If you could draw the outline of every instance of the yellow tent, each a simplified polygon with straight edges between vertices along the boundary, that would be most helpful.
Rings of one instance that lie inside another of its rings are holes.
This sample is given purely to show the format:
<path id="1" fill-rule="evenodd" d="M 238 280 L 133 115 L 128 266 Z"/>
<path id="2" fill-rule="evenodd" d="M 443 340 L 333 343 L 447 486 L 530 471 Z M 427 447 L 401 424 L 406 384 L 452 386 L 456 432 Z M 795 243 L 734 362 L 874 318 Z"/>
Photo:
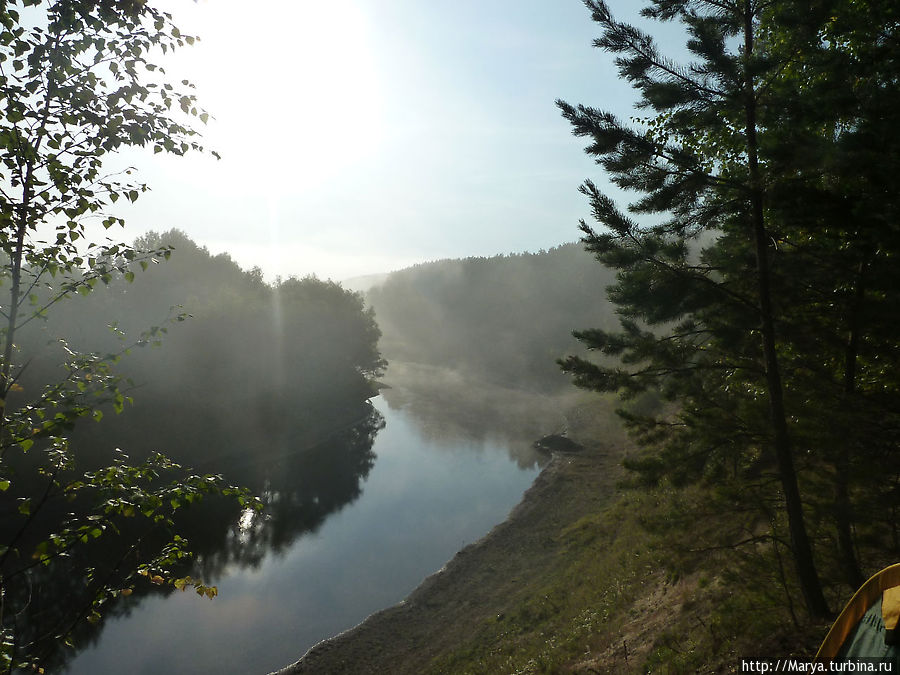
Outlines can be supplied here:
<path id="1" fill-rule="evenodd" d="M 885 568 L 866 581 L 854 595 L 835 621 L 816 655 L 816 659 L 832 659 L 846 657 L 868 657 L 897 658 L 900 653 L 897 643 L 900 633 L 897 629 L 900 612 L 900 563 Z"/>

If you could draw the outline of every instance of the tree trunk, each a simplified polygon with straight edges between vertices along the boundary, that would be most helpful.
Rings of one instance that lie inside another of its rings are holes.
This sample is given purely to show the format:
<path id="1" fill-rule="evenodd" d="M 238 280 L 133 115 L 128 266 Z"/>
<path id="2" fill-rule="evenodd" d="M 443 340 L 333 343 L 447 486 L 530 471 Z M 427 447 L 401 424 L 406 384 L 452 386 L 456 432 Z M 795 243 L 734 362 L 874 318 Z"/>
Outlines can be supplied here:
<path id="1" fill-rule="evenodd" d="M 808 611 L 815 617 L 828 617 L 829 611 L 817 572 L 805 523 L 785 411 L 780 370 L 777 355 L 768 250 L 768 235 L 764 218 L 763 189 L 758 158 L 756 89 L 749 63 L 754 47 L 753 2 L 745 0 L 744 30 L 745 78 L 745 115 L 752 232 L 756 254 L 757 289 L 761 326 L 762 351 L 766 377 L 774 449 L 784 496 L 794 560 L 801 588 Z"/>
<path id="2" fill-rule="evenodd" d="M 10 302 L 7 312 L 7 325 L 3 335 L 2 362 L 0 362 L 0 433 L 4 433 L 7 421 L 6 410 L 6 399 L 13 382 L 12 375 L 12 359 L 21 293 L 20 287 L 24 252 L 24 243 L 27 226 L 31 195 L 31 185 L 33 166 L 30 162 L 24 174 L 23 187 L 23 197 L 22 202 L 18 209 L 18 221 L 16 225 L 16 234 L 15 247 L 10 261 L 11 265 L 11 285 L 9 294 Z"/>
<path id="3" fill-rule="evenodd" d="M 835 468 L 835 523 L 837 528 L 839 556 L 847 583 L 854 589 L 860 587 L 865 580 L 857 559 L 852 537 L 852 509 L 849 496 L 851 453 L 850 440 L 853 436 L 851 428 L 843 428 L 843 440 L 839 440 L 839 445 Z M 852 404 L 852 399 L 856 389 L 861 314 L 865 295 L 865 276 L 868 262 L 864 259 L 859 266 L 852 304 L 849 310 L 848 338 L 845 353 L 843 388 L 844 402 L 843 408 L 847 410 Z"/>

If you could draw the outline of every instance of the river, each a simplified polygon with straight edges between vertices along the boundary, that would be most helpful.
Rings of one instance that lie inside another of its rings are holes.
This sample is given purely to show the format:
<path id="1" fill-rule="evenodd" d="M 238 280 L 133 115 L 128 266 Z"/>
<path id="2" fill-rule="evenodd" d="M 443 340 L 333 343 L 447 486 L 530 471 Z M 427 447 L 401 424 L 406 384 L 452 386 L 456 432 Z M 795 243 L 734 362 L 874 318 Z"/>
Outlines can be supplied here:
<path id="1" fill-rule="evenodd" d="M 348 492 L 292 536 L 266 536 L 267 548 L 251 556 L 227 555 L 207 581 L 218 586 L 219 596 L 211 601 L 190 592 L 149 595 L 132 601 L 131 606 L 106 620 L 95 642 L 68 661 L 69 675 L 201 673 L 265 673 L 297 660 L 311 645 L 354 626 L 371 613 L 401 601 L 427 576 L 439 570 L 458 550 L 483 536 L 506 516 L 539 472 L 537 456 L 495 434 L 473 436 L 417 417 L 411 406 L 391 405 L 380 395 L 372 403 L 385 422 L 371 433 L 369 460 Z M 316 494 L 309 501 L 313 505 L 329 500 Z"/>

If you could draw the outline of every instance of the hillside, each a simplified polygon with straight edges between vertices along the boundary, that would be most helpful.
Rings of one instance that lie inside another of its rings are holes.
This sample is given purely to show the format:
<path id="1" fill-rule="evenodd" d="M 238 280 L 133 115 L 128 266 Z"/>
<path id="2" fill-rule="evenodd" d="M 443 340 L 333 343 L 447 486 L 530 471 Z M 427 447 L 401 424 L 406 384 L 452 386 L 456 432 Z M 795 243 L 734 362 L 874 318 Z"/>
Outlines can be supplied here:
<path id="1" fill-rule="evenodd" d="M 605 288 L 614 281 L 614 276 L 579 245 L 572 243 L 541 252 L 425 263 L 389 274 L 383 282 L 369 291 L 367 298 L 382 331 L 381 350 L 389 361 L 414 362 L 474 374 L 498 384 L 545 391 L 568 387 L 568 381 L 555 362 L 570 353 L 584 353 L 571 331 L 584 326 L 613 327 L 617 321 L 606 298 Z"/>

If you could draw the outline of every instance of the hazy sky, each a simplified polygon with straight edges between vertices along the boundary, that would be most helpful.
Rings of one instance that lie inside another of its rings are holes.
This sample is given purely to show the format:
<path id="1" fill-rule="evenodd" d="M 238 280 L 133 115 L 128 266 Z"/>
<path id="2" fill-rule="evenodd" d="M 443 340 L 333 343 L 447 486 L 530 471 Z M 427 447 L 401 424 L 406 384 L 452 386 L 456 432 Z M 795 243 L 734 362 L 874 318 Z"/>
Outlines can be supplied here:
<path id="1" fill-rule="evenodd" d="M 611 57 L 590 45 L 599 32 L 580 0 L 342 0 L 261 0 L 255 4 L 230 0 L 159 0 L 184 31 L 201 36 L 201 42 L 184 50 L 168 63 L 170 72 L 195 81 L 201 101 L 213 117 L 203 133 L 207 144 L 222 153 L 221 162 L 208 157 L 171 158 L 146 152 L 127 156 L 153 190 L 126 211 L 128 239 L 145 231 L 179 228 L 215 253 L 226 251 L 244 267 L 261 266 L 268 277 L 312 274 L 336 280 L 395 269 L 426 260 L 542 249 L 577 239 L 577 220 L 587 215 L 587 204 L 576 189 L 585 178 L 602 176 L 553 104 L 556 97 L 630 114 L 631 88 L 617 80 Z M 622 18 L 633 17 L 635 0 L 611 0 Z"/>

